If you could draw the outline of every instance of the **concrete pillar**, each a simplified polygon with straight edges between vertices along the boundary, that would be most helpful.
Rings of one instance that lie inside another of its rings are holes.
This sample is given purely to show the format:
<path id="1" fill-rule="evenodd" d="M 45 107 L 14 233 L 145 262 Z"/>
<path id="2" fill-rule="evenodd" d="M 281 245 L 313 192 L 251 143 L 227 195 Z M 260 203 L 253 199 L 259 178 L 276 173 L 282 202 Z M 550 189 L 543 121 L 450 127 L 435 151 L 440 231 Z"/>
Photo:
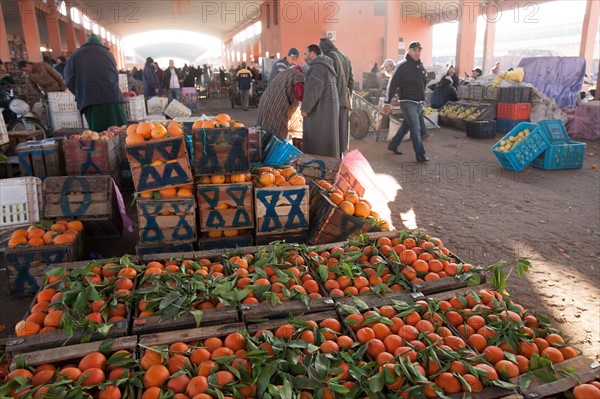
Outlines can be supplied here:
<path id="1" fill-rule="evenodd" d="M 4 22 L 3 7 L 0 6 L 0 59 L 4 62 L 11 62 L 11 57 L 9 49 L 8 40 L 5 23 Z"/>
<path id="2" fill-rule="evenodd" d="M 81 25 L 77 30 L 76 28 L 77 35 L 79 42 L 80 46 L 82 46 L 86 42 L 89 35 Z"/>
<path id="3" fill-rule="evenodd" d="M 501 11 L 494 3 L 490 3 L 490 5 L 483 8 L 484 13 L 483 15 L 486 20 L 486 28 L 484 36 L 484 42 L 483 63 L 482 67 L 484 75 L 489 73 L 495 65 L 494 58 L 494 50 L 496 27 L 498 20 L 498 11 Z"/>
<path id="4" fill-rule="evenodd" d="M 402 1 L 387 1 L 387 10 L 385 18 L 385 27 L 383 39 L 383 59 L 391 58 L 396 62 L 398 61 L 398 25 L 401 21 Z M 379 62 L 380 64 L 383 60 Z"/>
<path id="5" fill-rule="evenodd" d="M 28 60 L 32 62 L 40 62 L 44 60 L 40 49 L 41 44 L 37 22 L 35 3 L 33 0 L 20 0 L 19 7 L 22 30 L 28 55 Z"/>
<path id="6" fill-rule="evenodd" d="M 456 58 L 456 71 L 459 76 L 464 76 L 465 71 L 470 75 L 474 65 L 474 53 L 476 38 L 477 18 L 479 14 L 479 0 L 459 0 L 459 7 L 462 14 L 459 20 L 459 26 L 457 39 Z"/>
<path id="7" fill-rule="evenodd" d="M 583 22 L 579 55 L 586 59 L 586 73 L 589 75 L 592 71 L 592 65 L 595 47 L 595 38 L 598 31 L 600 8 L 600 2 L 597 0 L 587 0 L 586 10 Z"/>
<path id="8" fill-rule="evenodd" d="M 49 38 L 49 46 L 57 56 L 62 54 L 62 47 L 60 38 L 59 19 L 59 13 L 57 9 L 57 4 L 56 0 L 48 0 L 46 9 L 47 11 L 45 17 Z"/>
<path id="9" fill-rule="evenodd" d="M 67 45 L 67 49 L 69 53 L 73 53 L 76 49 L 77 47 L 75 39 L 75 29 L 73 21 L 70 18 L 66 21 L 65 26 L 65 34 Z M 70 8 L 69 11 L 70 13 Z"/>

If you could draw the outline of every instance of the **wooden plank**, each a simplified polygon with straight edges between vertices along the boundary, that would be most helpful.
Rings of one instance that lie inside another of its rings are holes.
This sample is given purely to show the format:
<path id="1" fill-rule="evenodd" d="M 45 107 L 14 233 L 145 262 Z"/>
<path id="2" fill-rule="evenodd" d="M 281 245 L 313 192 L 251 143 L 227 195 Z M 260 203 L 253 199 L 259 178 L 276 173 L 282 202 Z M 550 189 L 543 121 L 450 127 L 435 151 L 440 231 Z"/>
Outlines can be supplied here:
<path id="1" fill-rule="evenodd" d="M 160 316 L 152 316 L 145 318 L 133 318 L 132 333 L 140 335 L 159 332 L 174 331 L 182 329 L 196 328 L 196 321 L 192 314 L 188 312 L 176 319 L 169 319 L 160 321 Z M 227 307 L 202 310 L 202 314 L 201 327 L 212 326 L 222 324 L 235 323 L 240 321 L 237 308 L 232 306 Z"/>
<path id="2" fill-rule="evenodd" d="M 180 253 L 186 251 L 193 251 L 194 247 L 194 241 L 190 241 L 188 242 L 174 242 L 170 243 L 150 244 L 138 244 L 135 248 L 137 256 L 145 259 L 146 256 L 154 257 L 156 254 L 171 253 Z"/>
<path id="3" fill-rule="evenodd" d="M 241 332 L 246 329 L 246 324 L 239 322 L 231 323 L 205 327 L 196 328 L 174 331 L 143 335 L 139 337 L 139 345 L 143 347 L 148 347 L 169 344 L 180 341 L 183 342 L 187 342 L 201 340 L 211 337 L 222 337 L 230 334 L 234 332 Z"/>
<path id="4" fill-rule="evenodd" d="M 193 130 L 194 154 L 194 175 L 217 174 L 240 172 L 247 172 L 250 166 L 249 159 L 248 128 L 220 129 L 206 129 L 202 128 Z"/>
<path id="5" fill-rule="evenodd" d="M 137 192 L 149 191 L 193 183 L 193 179 L 189 159 L 186 148 L 185 137 L 182 136 L 164 139 L 147 141 L 143 143 L 126 145 L 127 158 L 131 169 L 133 182 Z M 163 163 L 151 165 L 156 161 L 160 161 Z"/>
<path id="6" fill-rule="evenodd" d="M 253 228 L 255 223 L 254 214 L 254 208 L 253 185 L 249 182 L 244 183 L 220 184 L 199 184 L 196 188 L 196 195 L 198 203 L 200 220 L 200 231 L 205 231 L 229 229 Z M 226 206 L 226 209 L 220 209 Z"/>
<path id="7" fill-rule="evenodd" d="M 104 192 L 90 192 L 88 193 L 60 193 L 48 194 L 45 196 L 45 200 L 54 203 L 68 204 L 77 203 L 86 203 L 104 201 L 110 201 L 110 193 Z"/>
<path id="8" fill-rule="evenodd" d="M 106 192 L 112 189 L 112 183 L 109 176 L 97 175 L 90 175 L 86 176 L 78 176 L 54 177 L 44 180 L 44 193 L 77 193 Z"/>
<path id="9" fill-rule="evenodd" d="M 213 238 L 205 236 L 200 237 L 198 244 L 200 250 L 232 249 L 238 247 L 248 247 L 254 245 L 254 238 L 251 230 L 244 234 L 232 237 L 223 237 Z"/>
<path id="10" fill-rule="evenodd" d="M 256 227 L 257 233 L 278 232 L 283 233 L 287 231 L 302 229 L 308 229 L 309 225 L 309 186 L 303 186 L 279 187 L 259 188 L 255 188 L 255 205 Z"/>
<path id="11" fill-rule="evenodd" d="M 146 199 L 139 199 L 137 203 L 140 243 L 144 244 L 155 243 L 187 242 L 196 240 L 196 206 L 194 198 L 175 197 L 170 199 L 162 199 L 158 200 Z"/>
<path id="12" fill-rule="evenodd" d="M 358 299 L 365 303 L 371 308 L 378 308 L 382 306 L 389 305 L 394 301 L 413 302 L 420 300 L 425 299 L 424 295 L 420 293 L 398 292 L 393 292 L 382 295 L 384 296 L 373 294 L 365 294 L 356 297 Z M 336 304 L 340 304 L 357 307 L 356 303 L 352 297 L 335 298 Z M 341 317 L 345 317 L 346 313 L 341 307 L 338 307 Z"/>
<path id="13" fill-rule="evenodd" d="M 305 244 L 308 242 L 308 230 L 298 230 L 282 233 L 260 233 L 256 234 L 256 245 L 267 245 L 272 242 L 277 241 L 284 241 L 288 243 L 292 243 Z"/>
<path id="14" fill-rule="evenodd" d="M 272 330 L 277 328 L 289 322 L 288 319 L 276 319 L 248 325 L 247 329 L 250 334 L 255 334 L 257 331 L 265 329 L 266 330 Z M 329 310 L 322 312 L 302 315 L 294 316 L 293 319 L 306 320 L 312 320 L 318 323 L 323 320 L 327 318 L 334 318 L 339 319 L 338 313 L 334 310 Z"/>
<path id="15" fill-rule="evenodd" d="M 434 299 L 439 301 L 443 300 L 447 300 L 455 296 L 462 296 L 466 295 L 470 291 L 478 291 L 482 289 L 489 290 L 495 290 L 490 284 L 485 283 L 477 285 L 468 287 L 463 287 L 443 292 L 436 293 L 426 294 L 427 299 Z"/>
<path id="16" fill-rule="evenodd" d="M 472 287 L 468 287 L 468 281 L 460 282 L 457 278 L 453 277 L 446 277 L 435 280 L 426 281 L 412 286 L 417 291 L 422 293 L 426 295 L 449 291 L 454 290 L 465 287 L 473 289 Z M 483 274 L 481 277 L 481 282 L 486 282 L 485 277 Z"/>
<path id="17" fill-rule="evenodd" d="M 296 162 L 296 168 L 298 172 L 306 177 L 315 179 L 316 180 L 325 180 L 332 184 L 336 181 L 342 163 L 341 159 L 330 157 L 317 156 L 309 154 L 301 154 Z"/>
<path id="18" fill-rule="evenodd" d="M 45 218 L 51 219 L 67 217 L 68 218 L 76 218 L 80 220 L 85 220 L 89 218 L 104 218 L 112 214 L 112 206 L 108 203 L 91 203 L 85 202 L 79 204 L 75 203 L 70 205 L 79 206 L 74 210 L 66 204 L 46 204 L 44 211 Z M 83 209 L 85 213 L 81 213 Z"/>
<path id="19" fill-rule="evenodd" d="M 289 301 L 285 301 L 281 304 L 275 306 L 268 302 L 256 304 L 241 304 L 241 312 L 243 321 L 247 323 L 251 323 L 268 319 L 277 319 L 310 314 L 317 313 L 334 309 L 335 303 L 333 299 L 329 298 L 321 298 L 317 299 L 312 299 L 309 308 L 300 301 L 295 300 Z"/>
<path id="20" fill-rule="evenodd" d="M 114 137 L 107 140 L 72 140 L 68 139 L 62 141 L 62 146 L 65 162 L 65 170 L 66 174 L 71 175 L 101 174 L 110 174 L 118 167 L 117 162 L 117 141 Z"/>
<path id="21" fill-rule="evenodd" d="M 69 360 L 82 358 L 86 354 L 99 350 L 103 342 L 99 341 L 70 346 L 53 348 L 44 350 L 36 350 L 32 352 L 20 354 L 13 359 L 11 369 L 15 369 L 15 363 L 17 358 L 24 360 L 28 366 L 35 366 L 47 363 L 57 363 Z M 110 348 L 111 351 L 126 350 L 134 350 L 137 345 L 137 336 L 130 337 L 122 337 L 114 339 Z"/>

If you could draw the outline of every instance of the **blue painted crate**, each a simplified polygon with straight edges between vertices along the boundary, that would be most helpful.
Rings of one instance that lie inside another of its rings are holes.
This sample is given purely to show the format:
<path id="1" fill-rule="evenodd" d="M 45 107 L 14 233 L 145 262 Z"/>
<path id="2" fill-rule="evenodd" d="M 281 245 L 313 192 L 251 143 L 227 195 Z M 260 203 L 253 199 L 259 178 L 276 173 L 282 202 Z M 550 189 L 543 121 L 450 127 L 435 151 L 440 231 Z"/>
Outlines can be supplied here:
<path id="1" fill-rule="evenodd" d="M 521 142 L 508 152 L 503 152 L 499 150 L 500 142 L 496 143 L 491 149 L 503 167 L 515 171 L 520 171 L 533 162 L 535 158 L 541 154 L 550 144 L 546 137 L 539 128 L 537 124 L 522 122 L 514 128 L 499 141 L 508 140 L 510 137 L 518 135 L 519 132 L 525 129 L 529 129 L 531 133 L 524 138 Z"/>
<path id="2" fill-rule="evenodd" d="M 556 144 L 552 144 L 540 155 L 533 161 L 532 166 L 542 169 L 548 170 L 567 169 L 582 168 L 586 144 L 584 143 L 570 141 L 564 143 Z"/>
<path id="3" fill-rule="evenodd" d="M 283 141 L 274 136 L 273 136 L 268 145 L 265 151 L 266 155 L 263 164 L 275 166 L 278 165 L 287 165 L 300 156 L 302 152 L 287 141 Z"/>
<path id="4" fill-rule="evenodd" d="M 509 132 L 521 123 L 527 122 L 529 121 L 528 119 L 520 120 L 514 120 L 501 118 L 497 118 L 496 121 L 496 130 L 501 133 L 507 133 Z"/>

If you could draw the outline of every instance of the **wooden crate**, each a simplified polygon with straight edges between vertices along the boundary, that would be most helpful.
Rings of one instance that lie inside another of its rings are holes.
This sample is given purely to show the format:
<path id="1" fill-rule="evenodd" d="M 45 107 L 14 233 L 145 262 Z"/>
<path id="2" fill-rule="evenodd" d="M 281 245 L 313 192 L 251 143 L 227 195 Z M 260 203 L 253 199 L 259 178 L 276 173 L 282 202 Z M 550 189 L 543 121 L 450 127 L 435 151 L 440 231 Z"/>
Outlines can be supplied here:
<path id="1" fill-rule="evenodd" d="M 8 131 L 9 143 L 9 154 L 16 154 L 16 150 L 18 145 L 25 142 L 30 141 L 39 141 L 44 139 L 44 132 L 40 130 L 32 130 L 30 131 Z"/>
<path id="2" fill-rule="evenodd" d="M 397 292 L 390 292 L 382 295 L 372 294 L 364 294 L 357 297 L 371 309 L 374 308 L 378 308 L 382 306 L 391 305 L 394 301 L 413 302 L 424 299 L 426 297 L 421 293 Z M 343 297 L 341 298 L 335 298 L 335 304 L 352 306 L 359 308 L 355 302 L 353 297 Z M 341 316 L 345 316 L 346 314 L 342 307 L 337 306 Z"/>
<path id="3" fill-rule="evenodd" d="M 138 199 L 137 204 L 139 231 L 139 240 L 140 244 L 160 244 L 195 241 L 196 239 L 196 206 L 194 198 L 176 197 L 156 200 L 152 199 Z"/>
<path id="4" fill-rule="evenodd" d="M 284 301 L 279 305 L 275 306 L 268 302 L 256 304 L 241 304 L 241 310 L 242 320 L 247 323 L 262 322 L 266 319 L 273 320 L 287 318 L 291 316 L 298 316 L 307 315 L 332 310 L 336 307 L 334 300 L 328 297 L 311 299 L 309 308 L 300 301 L 296 300 Z"/>
<path id="5" fill-rule="evenodd" d="M 25 293 L 25 284 L 29 285 L 33 293 L 38 291 L 45 278 L 45 272 L 48 265 L 64 262 L 77 261 L 83 256 L 83 233 L 80 233 L 77 237 L 74 242 L 66 244 L 54 244 L 35 247 L 27 247 L 7 249 L 4 253 L 4 264 L 8 271 L 8 282 L 11 295 L 19 295 Z"/>
<path id="6" fill-rule="evenodd" d="M 160 316 L 152 316 L 145 318 L 134 318 L 132 326 L 132 333 L 139 335 L 172 331 L 178 331 L 182 329 L 196 328 L 196 320 L 192 314 L 188 312 L 176 319 L 170 319 L 160 322 Z M 228 306 L 230 307 L 207 309 L 202 310 L 202 317 L 201 326 L 205 327 L 239 322 L 239 317 L 237 307 Z"/>
<path id="7" fill-rule="evenodd" d="M 248 332 L 252 335 L 256 334 L 259 330 L 273 330 L 285 324 L 289 324 L 289 319 L 283 318 L 284 319 L 279 319 L 264 321 L 260 323 L 250 324 L 247 327 Z M 303 320 L 312 320 L 318 323 L 323 320 L 327 318 L 334 318 L 339 319 L 339 315 L 335 309 L 323 311 L 316 313 L 295 316 L 294 319 Z"/>
<path id="8" fill-rule="evenodd" d="M 296 168 L 299 173 L 306 177 L 318 180 L 325 180 L 332 184 L 333 184 L 337 181 L 342 161 L 341 159 L 330 157 L 317 156 L 308 154 L 301 154 L 296 162 Z"/>
<path id="9" fill-rule="evenodd" d="M 62 141 L 62 146 L 65 162 L 65 171 L 67 175 L 86 175 L 90 174 L 113 175 L 118 169 L 118 138 L 113 138 L 106 140 L 74 140 L 68 139 Z"/>
<path id="10" fill-rule="evenodd" d="M 136 254 L 140 257 L 147 255 L 162 254 L 167 253 L 194 251 L 194 241 L 190 242 L 179 242 L 156 244 L 138 244 L 135 246 Z"/>
<path id="11" fill-rule="evenodd" d="M 137 192 L 154 190 L 193 183 L 193 179 L 189 160 L 186 147 L 185 137 L 182 136 L 178 137 L 147 141 L 143 143 L 126 145 L 126 150 L 131 170 L 133 182 Z M 160 161 L 165 162 L 160 164 L 152 166 L 151 164 L 156 161 Z"/>
<path id="12" fill-rule="evenodd" d="M 262 131 L 257 128 L 248 128 L 248 156 L 249 162 L 261 162 L 263 154 L 262 151 Z"/>
<path id="13" fill-rule="evenodd" d="M 256 245 L 267 245 L 275 241 L 284 241 L 290 243 L 304 244 L 308 243 L 308 230 L 299 230 L 295 231 L 281 233 L 256 233 Z"/>
<path id="14" fill-rule="evenodd" d="M 248 128 L 235 128 L 233 129 L 197 129 L 193 131 L 194 151 L 194 175 L 200 175 L 245 172 L 249 171 L 249 159 Z"/>
<path id="15" fill-rule="evenodd" d="M 316 245 L 319 244 L 339 242 L 366 232 L 380 230 L 379 227 L 369 224 L 366 219 L 360 218 L 347 214 L 337 207 L 329 198 L 325 191 L 315 183 L 310 182 L 310 208 L 311 212 L 310 217 L 313 222 L 309 231 L 309 243 Z"/>
<path id="16" fill-rule="evenodd" d="M 95 176 L 90 175 L 84 176 L 50 177 L 46 179 L 43 184 L 44 200 L 44 217 L 48 219 L 67 218 L 75 218 L 81 220 L 111 219 L 114 213 L 113 206 L 113 182 L 111 176 Z"/>
<path id="17" fill-rule="evenodd" d="M 347 166 L 342 164 L 340 168 L 338 176 L 336 181 L 334 185 L 341 189 L 344 192 L 350 190 L 354 192 L 361 197 L 364 197 L 365 189 L 362 185 Z"/>
<path id="18" fill-rule="evenodd" d="M 275 233 L 298 232 L 298 230 L 308 230 L 309 224 L 309 185 L 302 186 L 294 186 L 255 188 L 255 202 L 256 230 L 257 234 L 262 233 Z"/>
<path id="19" fill-rule="evenodd" d="M 204 234 L 201 236 L 198 242 L 198 246 L 200 250 L 214 250 L 234 248 L 243 247 L 249 247 L 254 245 L 254 239 L 252 231 L 248 231 L 243 234 L 237 236 L 229 237 L 221 237 L 215 238 L 209 237 Z"/>
<path id="20" fill-rule="evenodd" d="M 49 141 L 30 142 L 22 143 L 17 146 L 17 154 L 19 161 L 20 170 L 22 176 L 34 176 L 38 177 L 42 180 L 49 176 L 59 176 L 63 175 L 63 165 L 61 149 L 59 143 L 53 140 Z"/>
<path id="21" fill-rule="evenodd" d="M 200 184 L 196 186 L 196 193 L 199 211 L 200 231 L 205 232 L 216 230 L 254 228 L 254 218 L 253 185 L 249 182 L 243 183 L 221 184 Z M 218 209 L 227 203 L 228 208 L 224 209 Z"/>
<path id="22" fill-rule="evenodd" d="M 133 352 L 137 345 L 137 336 L 130 337 L 124 337 L 116 338 L 109 343 L 104 341 L 91 342 L 74 345 L 66 347 L 57 347 L 40 350 L 32 349 L 32 351 L 27 353 L 23 353 L 13 358 L 11 369 L 15 368 L 16 360 L 19 359 L 25 362 L 29 366 L 36 366 L 48 363 L 54 364 L 69 363 L 73 363 L 74 359 L 80 359 L 88 353 L 100 351 L 100 349 L 111 351 L 125 350 Z"/>
<path id="23" fill-rule="evenodd" d="M 148 347 L 166 345 L 176 342 L 192 342 L 212 337 L 224 337 L 235 332 L 241 332 L 246 329 L 246 324 L 239 322 L 231 323 L 205 327 L 196 328 L 146 335 L 141 335 L 139 338 L 139 344 L 143 347 Z"/>

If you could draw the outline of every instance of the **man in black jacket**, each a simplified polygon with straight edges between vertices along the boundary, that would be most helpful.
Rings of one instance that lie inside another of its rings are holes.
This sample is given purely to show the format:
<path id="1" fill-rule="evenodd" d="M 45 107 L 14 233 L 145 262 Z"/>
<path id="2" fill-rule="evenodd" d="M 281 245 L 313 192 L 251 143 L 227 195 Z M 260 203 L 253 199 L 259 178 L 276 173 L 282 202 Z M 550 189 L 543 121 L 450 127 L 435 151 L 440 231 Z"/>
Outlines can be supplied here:
<path id="1" fill-rule="evenodd" d="M 173 99 L 180 101 L 181 95 L 181 86 L 183 78 L 182 72 L 177 68 L 174 67 L 174 61 L 169 59 L 169 66 L 163 73 L 162 84 L 165 90 L 168 94 L 168 100 L 169 104 Z"/>
<path id="2" fill-rule="evenodd" d="M 426 80 L 427 73 L 420 59 L 420 55 L 422 47 L 419 42 L 411 42 L 409 46 L 408 54 L 397 66 L 389 83 L 387 93 L 385 100 L 384 112 L 389 114 L 390 108 L 390 103 L 394 95 L 398 94 L 400 105 L 403 115 L 403 122 L 400 128 L 388 146 L 389 150 L 396 154 L 402 154 L 397 149 L 406 134 L 410 131 L 410 136 L 413 144 L 413 148 L 418 162 L 426 162 L 430 159 L 426 156 L 425 151 L 421 138 L 421 134 L 427 131 L 423 115 L 423 106 L 425 98 Z"/>

